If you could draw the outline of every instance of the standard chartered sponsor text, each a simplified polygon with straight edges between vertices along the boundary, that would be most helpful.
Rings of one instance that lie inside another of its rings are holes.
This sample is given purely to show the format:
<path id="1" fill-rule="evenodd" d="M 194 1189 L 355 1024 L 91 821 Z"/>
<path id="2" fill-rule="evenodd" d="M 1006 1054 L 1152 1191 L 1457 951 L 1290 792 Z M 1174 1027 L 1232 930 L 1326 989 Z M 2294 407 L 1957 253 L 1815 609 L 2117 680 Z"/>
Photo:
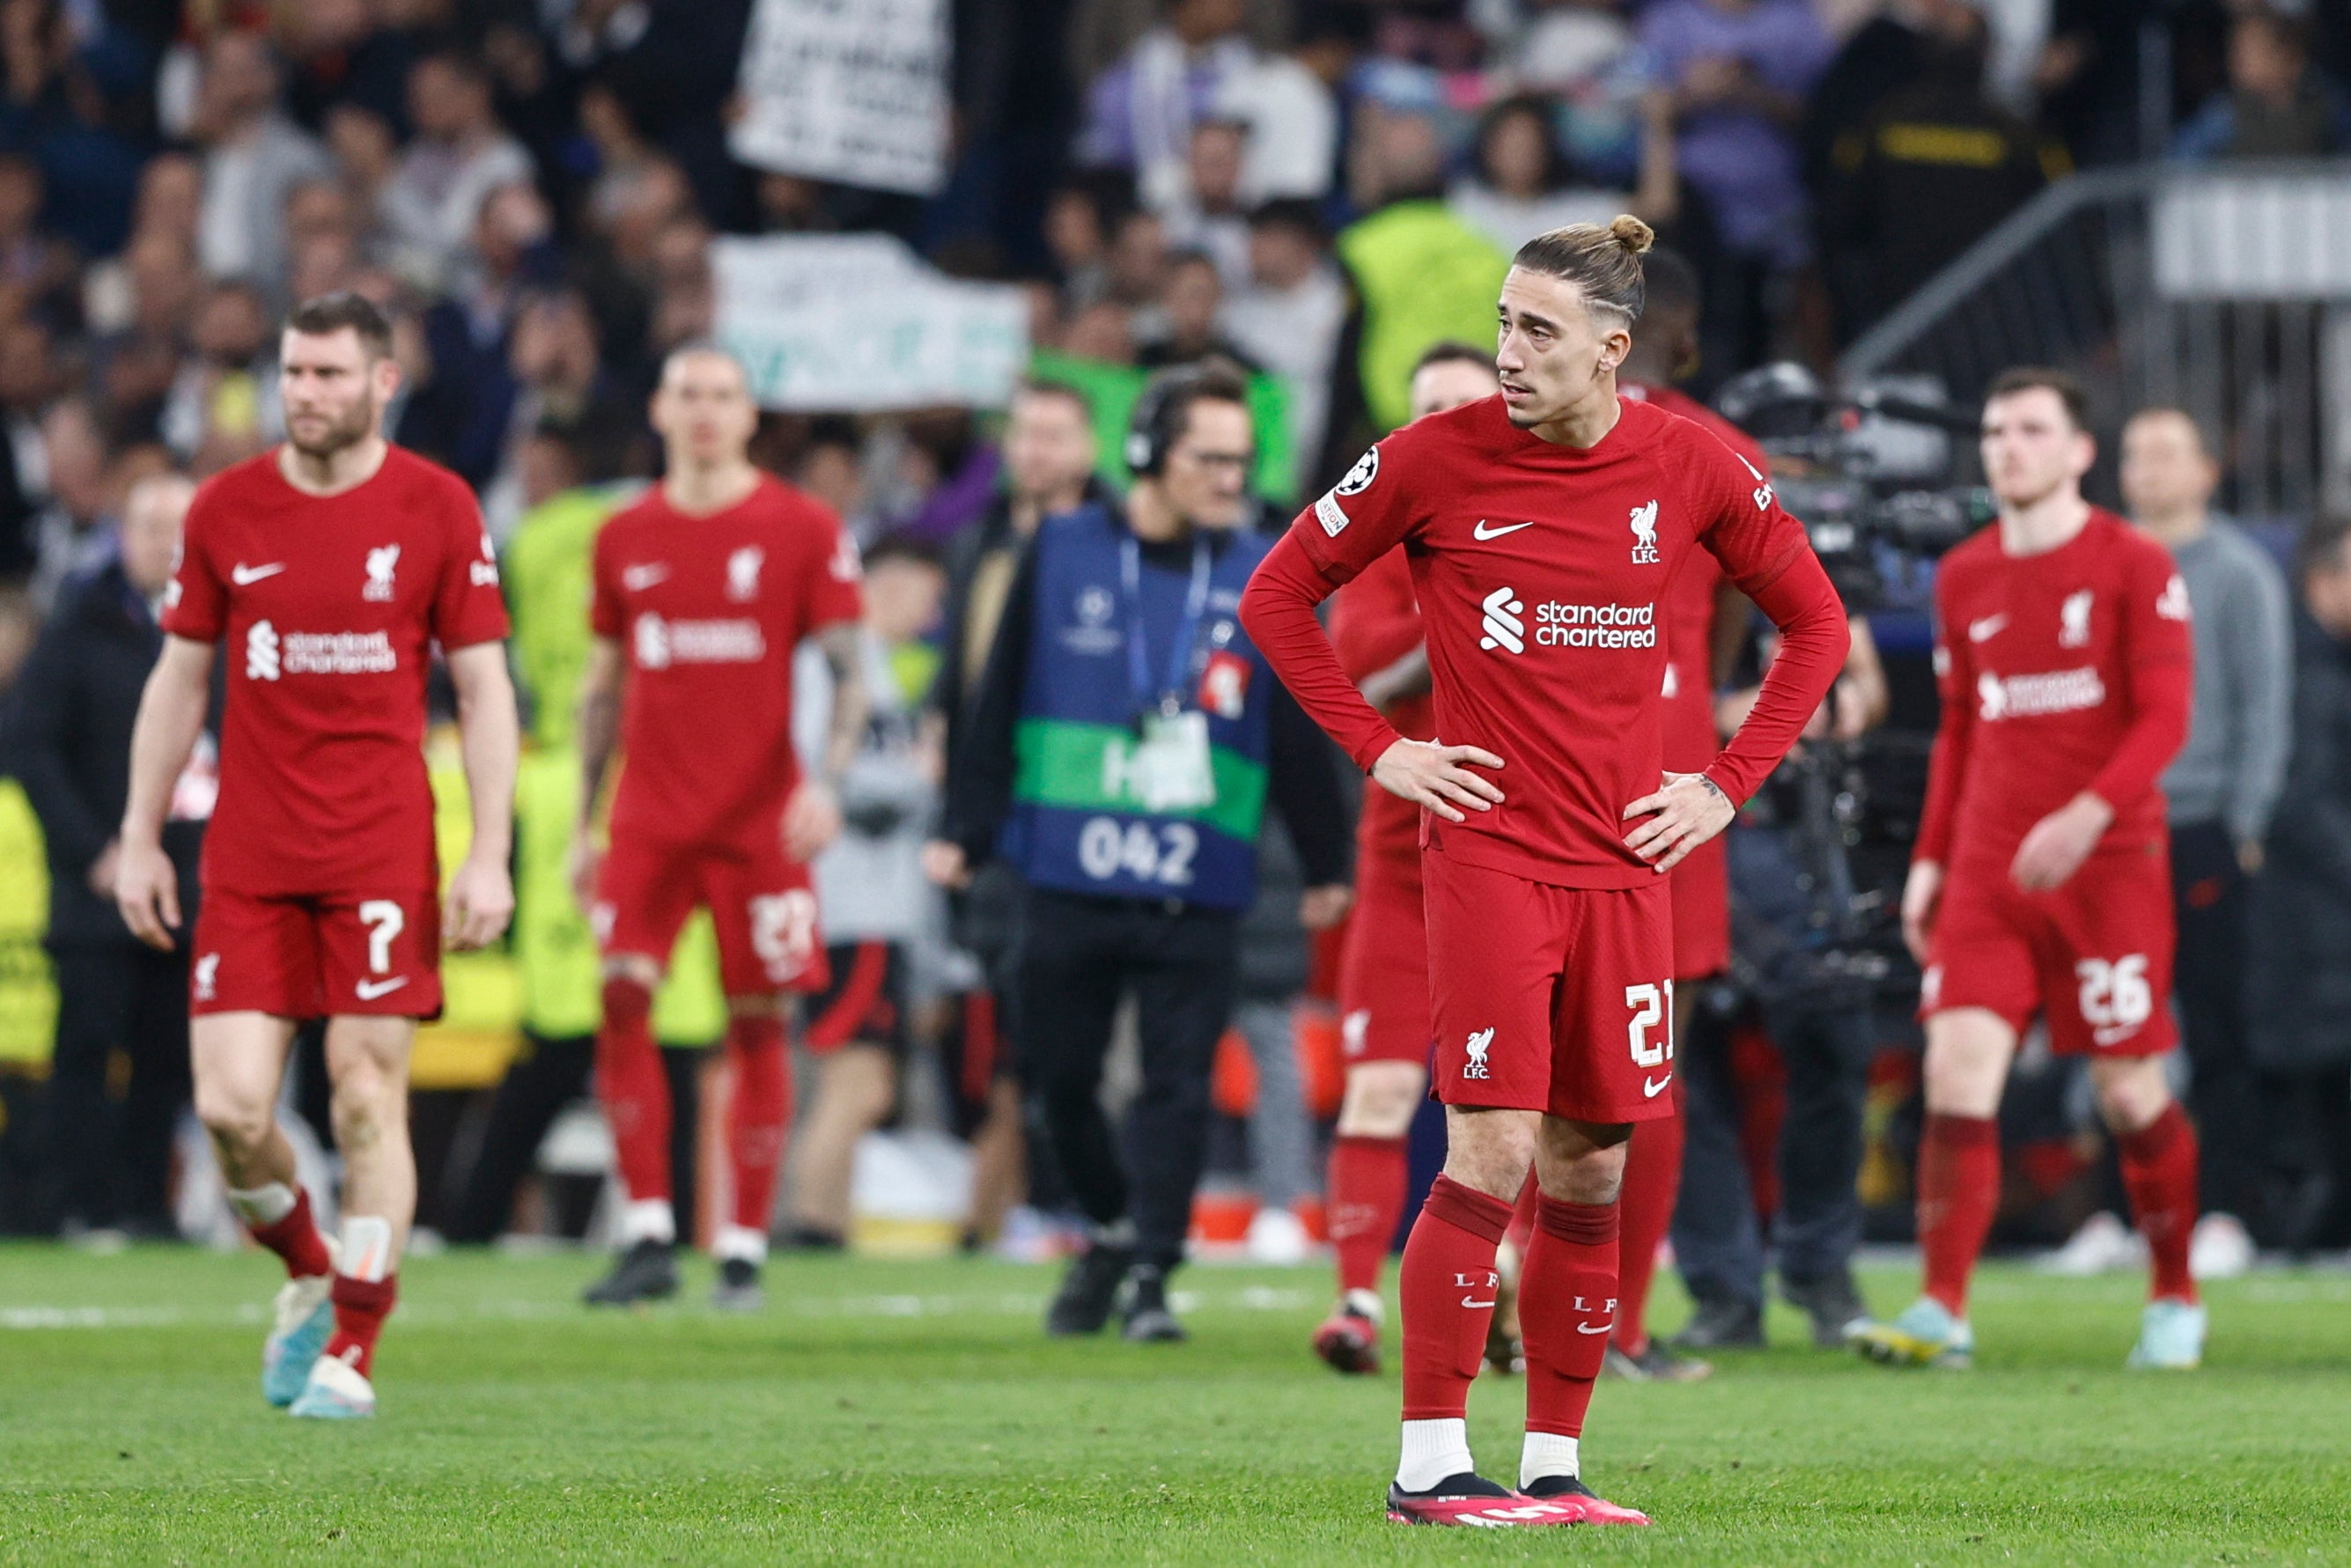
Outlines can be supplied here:
<path id="1" fill-rule="evenodd" d="M 386 631 L 371 632 L 287 632 L 279 635 L 278 653 L 280 665 L 285 674 L 346 674 L 388 673 L 398 668 L 398 655 Z"/>
<path id="2" fill-rule="evenodd" d="M 1537 626 L 1534 641 L 1541 646 L 1606 649 L 1644 649 L 1657 646 L 1655 603 L 1573 604 L 1549 601 L 1536 607 L 1534 617 Z"/>

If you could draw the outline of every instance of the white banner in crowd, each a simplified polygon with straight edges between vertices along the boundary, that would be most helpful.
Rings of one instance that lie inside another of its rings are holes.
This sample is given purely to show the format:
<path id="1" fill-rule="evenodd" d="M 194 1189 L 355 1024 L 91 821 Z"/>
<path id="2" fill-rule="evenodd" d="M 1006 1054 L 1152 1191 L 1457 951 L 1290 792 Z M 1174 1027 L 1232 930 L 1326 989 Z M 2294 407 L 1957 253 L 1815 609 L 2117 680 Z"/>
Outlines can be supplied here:
<path id="1" fill-rule="evenodd" d="M 945 185 L 947 131 L 948 0 L 759 0 L 748 27 L 738 82 L 745 112 L 729 134 L 736 158 L 756 168 L 927 197 Z"/>
<path id="2" fill-rule="evenodd" d="M 864 412 L 952 404 L 993 408 L 1005 404 L 1029 358 L 1027 299 L 1017 287 L 961 282 L 935 270 L 900 241 L 882 234 L 718 238 L 710 247 L 716 290 L 716 335 L 747 366 L 755 397 L 763 407 L 776 410 Z"/>

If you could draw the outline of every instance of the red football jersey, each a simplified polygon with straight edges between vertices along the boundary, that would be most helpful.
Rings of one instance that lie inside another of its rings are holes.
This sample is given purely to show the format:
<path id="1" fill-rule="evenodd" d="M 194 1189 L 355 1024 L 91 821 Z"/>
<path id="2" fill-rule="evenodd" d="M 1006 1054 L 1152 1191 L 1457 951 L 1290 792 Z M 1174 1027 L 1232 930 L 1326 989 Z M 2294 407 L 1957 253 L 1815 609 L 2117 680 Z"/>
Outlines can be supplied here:
<path id="1" fill-rule="evenodd" d="M 2026 558 L 2008 555 L 1994 524 L 1947 554 L 1938 571 L 1936 664 L 1942 711 L 1915 857 L 2003 875 L 2030 828 L 2086 789 L 2105 800 L 2116 814 L 2099 849 L 2142 848 L 2164 836 L 2166 817 L 2159 776 L 2185 739 L 2192 680 L 2190 616 L 2187 588 L 2166 549 L 2111 514 L 2095 508 L 2083 532 L 2059 549 Z"/>
<path id="2" fill-rule="evenodd" d="M 1331 639 L 1345 674 L 1358 682 L 1393 664 L 1423 642 L 1423 629 L 1410 570 L 1403 552 L 1392 549 L 1372 563 L 1337 596 L 1331 619 Z M 1421 810 L 1417 806 L 1374 784 L 1367 784 L 1357 834 L 1359 861 L 1374 857 L 1396 863 L 1417 882 Z M 1432 696 L 1425 693 L 1395 701 L 1384 712 L 1399 734 L 1426 740 L 1436 733 Z"/>
<path id="3" fill-rule="evenodd" d="M 226 699 L 221 742 L 219 801 L 203 851 L 205 883 L 253 895 L 336 895 L 381 888 L 387 876 L 428 890 L 437 883 L 432 800 L 423 752 L 430 643 L 455 648 L 505 637 L 508 626 L 494 558 L 473 493 L 457 476 L 395 445 L 373 477 L 333 497 L 309 496 L 283 477 L 275 450 L 226 469 L 201 486 L 186 518 L 180 561 L 166 594 L 163 631 L 194 642 L 227 642 Z"/>
<path id="4" fill-rule="evenodd" d="M 597 635 L 621 642 L 629 670 L 622 744 L 624 760 L 612 811 L 611 834 L 671 843 L 726 844 L 769 831 L 800 775 L 792 737 L 792 659 L 797 644 L 821 628 L 861 616 L 861 572 L 854 545 L 827 507 L 764 474 L 746 499 L 710 516 L 689 516 L 672 506 L 658 485 L 604 523 L 594 549 L 591 623 Z"/>
<path id="5" fill-rule="evenodd" d="M 1789 627 L 1789 656 L 1777 662 L 1753 719 L 1707 769 L 1733 801 L 1743 800 L 1777 763 L 1826 690 L 1845 651 L 1842 608 L 1799 523 L 1780 507 L 1769 484 L 1700 427 L 1638 402 L 1623 402 L 1615 426 L 1589 450 L 1558 446 L 1510 424 L 1499 396 L 1427 417 L 1384 439 L 1335 488 L 1301 515 L 1255 580 L 1243 618 L 1300 700 L 1365 767 L 1393 741 L 1393 730 L 1339 682 L 1326 644 L 1318 655 L 1285 602 L 1313 590 L 1295 580 L 1295 549 L 1328 585 L 1345 582 L 1398 543 L 1405 545 L 1424 620 L 1434 675 L 1437 740 L 1479 745 L 1506 759 L 1495 779 L 1507 800 L 1461 824 L 1431 822 L 1430 847 L 1465 862 L 1566 887 L 1636 886 L 1656 873 L 1625 847 L 1624 808 L 1661 781 L 1666 588 L 1694 547 L 1712 551 L 1741 588 Z"/>

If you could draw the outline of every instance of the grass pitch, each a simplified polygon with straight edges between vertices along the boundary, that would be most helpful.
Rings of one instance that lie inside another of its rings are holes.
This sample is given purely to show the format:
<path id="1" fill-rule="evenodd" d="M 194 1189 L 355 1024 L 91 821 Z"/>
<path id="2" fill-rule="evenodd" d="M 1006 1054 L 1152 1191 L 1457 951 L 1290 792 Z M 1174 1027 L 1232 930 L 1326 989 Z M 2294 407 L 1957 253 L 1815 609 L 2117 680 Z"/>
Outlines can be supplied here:
<path id="1" fill-rule="evenodd" d="M 2274 1273 L 2212 1290 L 2213 1353 L 2197 1375 L 2126 1375 L 2119 1365 L 2137 1325 L 2137 1281 L 2055 1281 L 2006 1268 L 1988 1271 L 1976 1309 L 1980 1365 L 1974 1374 L 1892 1373 L 1808 1349 L 1792 1314 L 1773 1319 L 1782 1351 L 1723 1357 L 1714 1381 L 1695 1386 L 1602 1385 L 1585 1468 L 1604 1492 L 1656 1516 L 1650 1531 L 1436 1531 L 1385 1525 L 1378 1500 L 1394 1456 L 1395 1375 L 1343 1381 L 1310 1359 L 1305 1342 L 1328 1297 L 1325 1270 L 1190 1270 L 1190 1345 L 1044 1343 L 1037 1326 L 1052 1272 L 989 1262 L 778 1261 L 764 1314 L 726 1318 L 700 1306 L 707 1269 L 690 1270 L 684 1303 L 638 1315 L 591 1315 L 573 1303 L 595 1260 L 457 1255 L 413 1262 L 377 1367 L 383 1414 L 372 1423 L 298 1423 L 260 1403 L 256 1368 L 270 1260 L 151 1248 L 108 1259 L 19 1245 L 0 1249 L 0 1563 L 1349 1563 L 1580 1558 L 1667 1563 L 2351 1563 L 2351 1274 Z M 1513 1381 L 1482 1378 L 1472 1403 L 1472 1440 L 1490 1473 L 1514 1469 L 1520 1396 Z M 1874 1306 L 1901 1306 L 1915 1280 L 1900 1270 L 1865 1279 Z"/>

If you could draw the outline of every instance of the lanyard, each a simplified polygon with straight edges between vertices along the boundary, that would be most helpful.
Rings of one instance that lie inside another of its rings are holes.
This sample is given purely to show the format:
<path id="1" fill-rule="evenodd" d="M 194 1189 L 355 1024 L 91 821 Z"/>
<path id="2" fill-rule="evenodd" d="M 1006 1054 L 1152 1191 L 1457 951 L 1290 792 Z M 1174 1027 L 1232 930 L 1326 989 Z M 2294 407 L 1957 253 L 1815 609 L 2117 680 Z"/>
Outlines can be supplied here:
<path id="1" fill-rule="evenodd" d="M 1141 588 L 1141 554 L 1138 542 L 1130 533 L 1122 539 L 1122 578 L 1128 624 L 1128 659 L 1131 684 L 1139 709 L 1155 706 L 1170 716 L 1183 708 L 1181 694 L 1191 671 L 1192 659 L 1209 591 L 1212 564 L 1207 540 L 1195 530 L 1192 572 L 1183 617 L 1176 629 L 1166 683 L 1157 693 L 1153 692 L 1146 649 Z"/>

